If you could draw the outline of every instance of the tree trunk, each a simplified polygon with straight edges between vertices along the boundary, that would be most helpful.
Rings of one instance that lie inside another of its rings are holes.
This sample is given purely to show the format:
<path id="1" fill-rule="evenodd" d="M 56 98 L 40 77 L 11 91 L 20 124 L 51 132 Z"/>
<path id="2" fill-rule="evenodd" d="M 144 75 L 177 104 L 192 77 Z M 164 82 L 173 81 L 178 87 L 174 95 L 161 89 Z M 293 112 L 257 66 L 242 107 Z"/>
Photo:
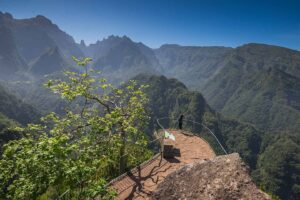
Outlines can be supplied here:
<path id="1" fill-rule="evenodd" d="M 120 148 L 120 157 L 119 170 L 120 174 L 121 174 L 125 173 L 126 167 L 126 158 L 125 154 L 126 142 L 126 138 L 125 133 L 126 135 L 125 131 L 122 131 L 121 134 L 122 144 Z"/>

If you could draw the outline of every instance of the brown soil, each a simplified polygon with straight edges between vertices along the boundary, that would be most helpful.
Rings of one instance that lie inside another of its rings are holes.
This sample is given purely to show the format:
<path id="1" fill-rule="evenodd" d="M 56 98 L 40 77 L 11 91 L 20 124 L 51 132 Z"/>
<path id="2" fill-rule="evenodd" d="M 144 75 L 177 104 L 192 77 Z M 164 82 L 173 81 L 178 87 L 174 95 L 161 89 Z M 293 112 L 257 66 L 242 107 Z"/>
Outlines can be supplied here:
<path id="1" fill-rule="evenodd" d="M 177 152 L 175 158 L 169 159 L 165 159 L 160 156 L 156 156 L 150 162 L 145 165 L 138 168 L 130 174 L 127 175 L 112 183 L 111 186 L 117 190 L 118 194 L 117 199 L 149 199 L 152 192 L 156 189 L 158 184 L 164 180 L 166 176 L 180 168 L 186 164 L 205 159 L 210 159 L 216 156 L 215 154 L 207 142 L 197 136 L 183 134 L 183 132 L 176 130 L 167 130 L 175 135 L 176 141 L 170 140 L 165 140 L 165 144 L 173 145 Z"/>

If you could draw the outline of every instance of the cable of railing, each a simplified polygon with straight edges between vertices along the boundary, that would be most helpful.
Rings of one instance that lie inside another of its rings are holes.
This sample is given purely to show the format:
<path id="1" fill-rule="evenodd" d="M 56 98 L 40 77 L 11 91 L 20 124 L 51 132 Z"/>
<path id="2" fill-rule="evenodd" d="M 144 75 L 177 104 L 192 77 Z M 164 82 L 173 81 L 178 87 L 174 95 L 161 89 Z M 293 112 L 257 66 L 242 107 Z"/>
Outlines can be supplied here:
<path id="1" fill-rule="evenodd" d="M 225 149 L 216 136 L 209 128 L 202 123 L 196 122 L 197 121 L 187 120 L 182 120 L 184 121 L 188 121 L 193 123 L 198 124 L 202 126 L 207 129 L 214 138 L 215 138 L 219 145 L 221 147 L 225 154 L 228 154 L 226 150 Z"/>
<path id="2" fill-rule="evenodd" d="M 186 120 L 184 119 L 183 121 L 191 122 L 197 124 L 201 125 L 203 127 L 208 130 L 211 135 L 212 135 L 226 155 L 228 154 L 227 152 L 221 143 L 218 139 L 216 135 L 206 126 L 202 123 L 201 123 L 194 121 L 190 120 Z M 178 120 L 170 117 L 163 117 L 161 118 L 156 119 L 158 125 L 164 130 L 166 129 L 161 125 L 161 124 L 159 120 L 165 119 Z"/>
<path id="3" fill-rule="evenodd" d="M 70 192 L 70 189 L 67 189 L 64 193 L 57 198 L 57 200 L 61 199 L 62 198 L 68 193 Z"/>
<path id="4" fill-rule="evenodd" d="M 157 124 L 161 127 L 161 129 L 165 130 L 165 129 L 161 124 L 159 120 L 164 119 L 173 119 L 169 117 L 164 117 L 156 119 Z"/>

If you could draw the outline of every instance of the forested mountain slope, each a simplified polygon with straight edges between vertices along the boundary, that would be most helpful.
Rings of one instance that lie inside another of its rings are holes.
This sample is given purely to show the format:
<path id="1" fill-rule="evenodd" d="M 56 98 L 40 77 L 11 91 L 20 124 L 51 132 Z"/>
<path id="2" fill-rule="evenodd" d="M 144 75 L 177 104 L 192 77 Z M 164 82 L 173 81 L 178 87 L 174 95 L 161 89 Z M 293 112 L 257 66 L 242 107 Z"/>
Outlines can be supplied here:
<path id="1" fill-rule="evenodd" d="M 19 99 L 10 93 L 0 85 L 0 156 L 2 151 L 2 146 L 12 139 L 16 139 L 20 137 L 20 135 L 17 131 L 13 130 L 12 129 L 17 126 L 24 125 L 28 123 L 30 123 L 37 122 L 41 116 L 37 109 L 34 108 L 30 105 L 24 103 Z"/>
<path id="2" fill-rule="evenodd" d="M 17 49 L 11 30 L 5 26 L 1 26 L 1 20 L 0 22 L 0 78 L 3 79 L 11 79 L 18 72 L 22 70 L 27 70 L 28 68 L 27 64 L 25 62 L 18 52 Z"/>
<path id="3" fill-rule="evenodd" d="M 31 122 L 35 122 L 39 119 L 40 115 L 38 111 L 33 107 L 32 106 L 22 102 L 21 100 L 17 98 L 13 95 L 7 92 L 6 88 L 5 90 L 0 84 L 0 112 L 8 118 L 12 119 L 24 125 Z"/>
<path id="4" fill-rule="evenodd" d="M 235 49 L 231 56 L 227 58 L 226 63 L 217 75 L 204 86 L 201 90 L 206 98 L 214 108 L 226 115 L 246 121 L 254 124 L 258 127 L 265 130 L 282 129 L 292 129 L 299 128 L 300 124 L 299 120 L 300 112 L 300 53 L 296 51 L 274 46 L 254 44 L 250 44 Z"/>
<path id="5" fill-rule="evenodd" d="M 300 186 L 299 182 L 300 172 L 300 165 L 299 167 L 300 159 L 300 134 L 295 132 L 290 132 L 282 131 L 284 132 L 269 135 L 265 137 L 262 143 L 261 153 L 258 159 L 257 169 L 253 172 L 253 176 L 257 183 L 262 186 L 266 190 L 281 197 L 282 199 L 295 200 L 299 199 L 300 193 Z"/>

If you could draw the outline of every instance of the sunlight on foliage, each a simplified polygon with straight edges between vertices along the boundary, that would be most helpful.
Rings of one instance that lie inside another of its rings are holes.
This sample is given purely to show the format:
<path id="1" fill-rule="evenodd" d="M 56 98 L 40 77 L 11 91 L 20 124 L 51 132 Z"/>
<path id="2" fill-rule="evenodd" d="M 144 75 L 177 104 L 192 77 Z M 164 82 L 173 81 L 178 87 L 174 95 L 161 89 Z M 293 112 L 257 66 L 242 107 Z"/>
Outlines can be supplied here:
<path id="1" fill-rule="evenodd" d="M 138 86 L 135 81 L 131 81 L 127 84 L 117 88 L 110 84 L 96 72 L 87 68 L 91 58 L 79 59 L 73 57 L 74 61 L 83 68 L 82 72 L 65 72 L 67 78 L 63 80 L 50 80 L 44 85 L 68 101 L 71 106 L 66 108 L 66 115 L 60 116 L 53 112 L 41 119 L 42 124 L 29 124 L 25 127 L 18 127 L 17 130 L 22 132 L 24 136 L 18 140 L 14 140 L 5 145 L 3 154 L 0 163 L 0 199 L 56 199 L 60 197 L 64 199 L 79 199 L 94 198 L 99 196 L 103 199 L 111 199 L 115 195 L 113 191 L 105 188 L 105 184 L 113 178 L 151 157 L 153 153 L 146 148 L 147 139 L 143 132 L 149 118 L 144 107 L 148 100 L 144 92 L 145 85 Z"/>

